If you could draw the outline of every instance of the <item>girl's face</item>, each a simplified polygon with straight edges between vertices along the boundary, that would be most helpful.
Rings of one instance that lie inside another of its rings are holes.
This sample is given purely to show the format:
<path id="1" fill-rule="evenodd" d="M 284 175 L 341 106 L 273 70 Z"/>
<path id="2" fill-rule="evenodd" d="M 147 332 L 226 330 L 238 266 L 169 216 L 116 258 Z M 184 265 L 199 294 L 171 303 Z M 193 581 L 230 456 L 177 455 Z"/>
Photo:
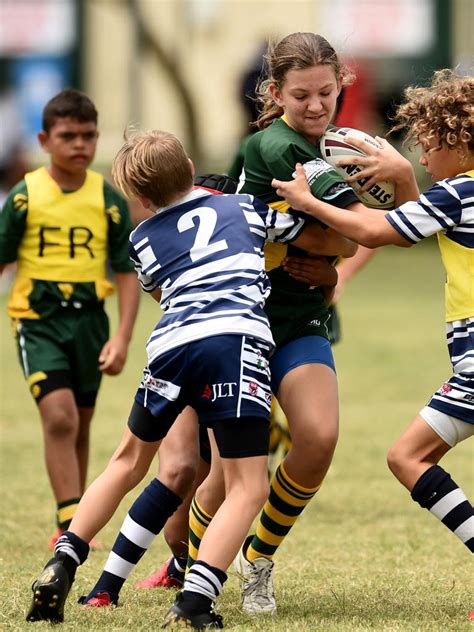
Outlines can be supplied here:
<path id="1" fill-rule="evenodd" d="M 420 134 L 419 140 L 421 151 L 419 162 L 431 176 L 433 182 L 439 181 L 449 177 L 453 177 L 471 168 L 472 160 L 467 162 L 462 162 L 462 153 L 456 149 L 450 149 L 445 145 L 440 144 L 438 137 L 427 138 L 427 134 Z"/>
<path id="2" fill-rule="evenodd" d="M 294 69 L 287 72 L 283 85 L 280 90 L 275 84 L 270 84 L 270 92 L 276 104 L 283 109 L 289 123 L 292 128 L 314 144 L 320 139 L 334 115 L 336 105 L 336 101 L 341 89 L 341 78 L 336 76 L 333 66 L 327 64 L 322 64 L 303 69 Z"/>

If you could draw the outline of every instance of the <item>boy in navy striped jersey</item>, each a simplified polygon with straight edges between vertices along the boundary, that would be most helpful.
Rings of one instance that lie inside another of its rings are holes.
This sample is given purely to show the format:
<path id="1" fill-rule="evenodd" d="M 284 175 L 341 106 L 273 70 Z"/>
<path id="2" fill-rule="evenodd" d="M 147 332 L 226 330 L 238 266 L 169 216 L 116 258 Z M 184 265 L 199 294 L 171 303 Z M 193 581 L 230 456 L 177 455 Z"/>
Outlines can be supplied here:
<path id="1" fill-rule="evenodd" d="M 473 552 L 474 548 L 474 510 L 461 489 L 437 463 L 457 443 L 474 435 L 474 164 L 473 111 L 474 77 L 461 77 L 447 69 L 436 72 L 431 87 L 415 87 L 406 89 L 406 101 L 398 108 L 395 129 L 407 129 L 409 141 L 422 147 L 420 161 L 435 182 L 423 195 L 419 195 L 410 163 L 383 139 L 381 149 L 373 151 L 366 143 L 355 140 L 351 142 L 369 156 L 339 160 L 340 165 L 354 163 L 365 167 L 355 178 L 367 178 L 366 190 L 379 180 L 393 180 L 405 197 L 412 200 L 385 214 L 378 210 L 371 210 L 360 204 L 352 213 L 345 213 L 310 196 L 302 166 L 298 167 L 296 180 L 288 183 L 274 180 L 273 184 L 292 206 L 315 216 L 336 230 L 357 242 L 371 248 L 388 244 L 408 247 L 431 235 L 436 234 L 447 275 L 445 293 L 448 348 L 454 372 L 436 392 L 389 451 L 388 464 L 395 476 L 411 493 L 412 498 L 438 518 Z"/>
<path id="2" fill-rule="evenodd" d="M 104 472 L 87 488 L 69 529 L 59 538 L 54 555 L 33 585 L 33 602 L 26 620 L 63 621 L 64 604 L 78 566 L 87 559 L 89 540 L 108 522 L 125 494 L 137 485 L 146 474 L 160 444 L 179 413 L 189 404 L 198 413 L 200 421 L 212 429 L 222 459 L 227 496 L 201 543 L 199 557 L 164 622 L 164 627 L 222 628 L 222 619 L 212 608 L 226 578 L 226 572 L 268 494 L 267 461 L 269 433 L 268 425 L 271 397 L 268 362 L 274 343 L 263 307 L 271 288 L 264 267 L 263 245 L 266 239 L 293 243 L 306 250 L 330 255 L 340 251 L 344 238 L 313 223 L 305 228 L 305 221 L 291 214 L 280 214 L 250 195 L 214 195 L 203 190 L 193 190 L 193 166 L 179 141 L 170 133 L 155 131 L 136 135 L 127 141 L 114 160 L 113 174 L 119 188 L 129 197 L 135 197 L 156 214 L 140 224 L 131 234 L 129 252 L 143 289 L 159 300 L 164 313 L 147 342 L 148 365 L 135 397 L 124 438 Z M 142 492 L 134 514 L 152 516 L 147 529 L 143 529 L 144 544 L 158 532 L 183 499 L 157 478 Z"/>

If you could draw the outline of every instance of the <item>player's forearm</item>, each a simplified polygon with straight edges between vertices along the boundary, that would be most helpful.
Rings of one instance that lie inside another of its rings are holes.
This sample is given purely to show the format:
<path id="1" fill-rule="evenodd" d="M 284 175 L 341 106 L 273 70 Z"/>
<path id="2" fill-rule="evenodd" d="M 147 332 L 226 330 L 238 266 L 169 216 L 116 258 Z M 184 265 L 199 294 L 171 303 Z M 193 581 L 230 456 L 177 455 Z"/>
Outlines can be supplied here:
<path id="1" fill-rule="evenodd" d="M 385 213 L 379 210 L 370 209 L 359 203 L 351 205 L 350 212 L 340 209 L 315 198 L 310 194 L 305 196 L 300 208 L 304 212 L 319 219 L 331 228 L 355 242 L 369 248 L 373 248 L 397 242 L 393 240 L 392 231 L 385 230 L 390 226 L 385 218 Z"/>
<path id="2" fill-rule="evenodd" d="M 338 255 L 348 259 L 352 257 L 358 252 L 358 245 L 352 240 L 344 236 L 338 232 L 330 228 L 326 229 L 327 248 L 328 252 L 322 253 L 328 255 Z"/>
<path id="3" fill-rule="evenodd" d="M 337 232 L 361 245 L 371 248 L 389 244 L 393 244 L 406 247 L 412 245 L 396 231 L 385 217 L 385 212 L 369 208 L 360 203 L 351 204 L 347 209 L 343 210 L 326 203 L 314 197 L 309 187 L 303 166 L 298 163 L 294 180 L 288 181 L 272 180 L 272 185 L 276 190 L 278 195 L 286 199 L 289 205 L 296 210 L 300 210 L 318 219 Z"/>
<path id="4" fill-rule="evenodd" d="M 139 302 L 139 287 L 137 278 L 134 272 L 128 273 L 116 273 L 116 281 L 118 292 L 119 325 L 116 333 L 122 337 L 127 343 L 130 341 L 133 331 L 133 329 L 137 314 Z"/>
<path id="5" fill-rule="evenodd" d="M 357 244 L 331 229 L 324 228 L 318 224 L 309 223 L 297 239 L 292 243 L 299 248 L 304 250 L 312 255 L 352 257 L 357 250 Z"/>

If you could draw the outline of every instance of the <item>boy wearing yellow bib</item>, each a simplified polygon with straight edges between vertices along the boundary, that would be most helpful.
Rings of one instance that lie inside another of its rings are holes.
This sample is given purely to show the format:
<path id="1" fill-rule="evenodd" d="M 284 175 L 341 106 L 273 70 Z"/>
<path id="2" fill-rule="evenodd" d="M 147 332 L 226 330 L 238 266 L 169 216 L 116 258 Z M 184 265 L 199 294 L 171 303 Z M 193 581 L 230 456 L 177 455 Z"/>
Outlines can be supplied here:
<path id="1" fill-rule="evenodd" d="M 89 429 L 102 374 L 119 374 L 124 364 L 138 305 L 138 288 L 133 266 L 128 256 L 128 237 L 132 227 L 126 202 L 100 175 L 87 169 L 94 157 L 97 141 L 97 110 L 87 96 L 75 90 L 64 90 L 49 101 L 43 110 L 43 129 L 38 136 L 40 144 L 50 156 L 50 165 L 31 172 L 10 191 L 0 216 L 0 273 L 7 263 L 17 261 L 17 275 L 8 300 L 8 313 L 11 318 L 21 366 L 40 413 L 43 427 L 46 464 L 57 507 L 58 534 L 68 527 L 85 486 L 89 446 Z M 104 308 L 104 299 L 115 290 L 107 277 L 107 261 L 114 273 L 119 295 L 119 324 L 116 334 L 109 339 L 109 324 Z M 54 546 L 57 533 L 49 545 Z"/>

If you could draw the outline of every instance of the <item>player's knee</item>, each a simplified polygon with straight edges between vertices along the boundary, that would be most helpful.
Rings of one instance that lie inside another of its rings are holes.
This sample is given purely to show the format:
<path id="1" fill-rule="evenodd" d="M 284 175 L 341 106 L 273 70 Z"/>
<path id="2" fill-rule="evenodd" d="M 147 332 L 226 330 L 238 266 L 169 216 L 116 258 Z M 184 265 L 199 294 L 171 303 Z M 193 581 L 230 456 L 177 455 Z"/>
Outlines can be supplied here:
<path id="1" fill-rule="evenodd" d="M 246 495 L 249 505 L 254 507 L 256 514 L 262 508 L 268 498 L 270 492 L 270 488 L 268 478 L 264 478 L 259 481 L 255 481 L 252 485 L 252 489 L 250 491 L 247 487 Z"/>
<path id="2" fill-rule="evenodd" d="M 196 498 L 200 505 L 208 509 L 212 508 L 212 512 L 215 513 L 225 499 L 225 488 L 224 479 L 216 476 L 209 475 L 197 489 L 195 495 Z"/>
<path id="3" fill-rule="evenodd" d="M 387 454 L 387 463 L 390 470 L 394 475 L 396 477 L 399 479 L 402 473 L 405 469 L 408 461 L 408 458 L 401 445 L 397 444 L 392 445 Z"/>
<path id="4" fill-rule="evenodd" d="M 301 455 L 302 460 L 308 463 L 315 461 L 319 462 L 331 462 L 338 440 L 338 430 L 336 425 L 332 428 L 318 429 L 318 432 L 309 433 L 303 437 L 297 438 L 293 441 L 293 448 L 297 453 Z"/>
<path id="5" fill-rule="evenodd" d="M 339 427 L 335 426 L 331 428 L 327 428 L 324 432 L 320 433 L 317 443 L 322 451 L 328 458 L 332 458 L 339 438 L 338 428 Z"/>
<path id="6" fill-rule="evenodd" d="M 43 417 L 43 426 L 46 439 L 57 440 L 65 440 L 76 441 L 79 427 L 77 415 L 76 415 L 65 409 L 58 408 L 58 409 Z"/>
<path id="7" fill-rule="evenodd" d="M 197 464 L 190 462 L 178 463 L 168 464 L 164 467 L 160 467 L 159 473 L 159 477 L 163 484 L 174 491 L 179 496 L 182 498 L 188 494 L 194 482 L 197 471 Z"/>

